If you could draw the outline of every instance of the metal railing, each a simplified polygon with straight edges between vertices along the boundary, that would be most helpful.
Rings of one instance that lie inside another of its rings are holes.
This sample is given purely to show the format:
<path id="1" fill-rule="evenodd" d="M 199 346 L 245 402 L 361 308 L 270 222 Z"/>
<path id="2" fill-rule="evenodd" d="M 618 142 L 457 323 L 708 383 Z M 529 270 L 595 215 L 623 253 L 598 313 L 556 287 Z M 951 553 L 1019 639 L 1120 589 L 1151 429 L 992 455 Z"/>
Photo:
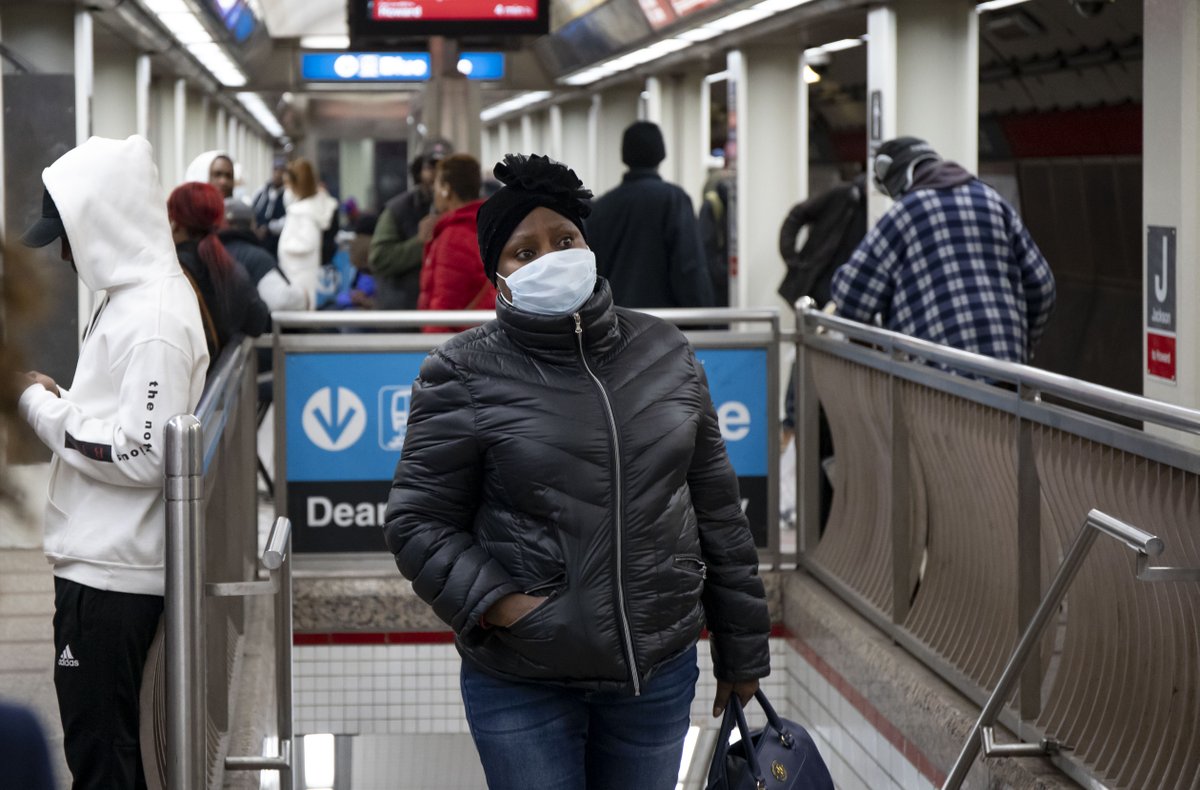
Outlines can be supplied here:
<path id="1" fill-rule="evenodd" d="M 1055 614 L 1097 537 L 1102 534 L 1119 541 L 1136 553 L 1138 562 L 1137 578 L 1144 581 L 1183 581 L 1200 582 L 1200 569 L 1150 567 L 1150 559 L 1161 555 L 1165 548 L 1161 539 L 1096 510 L 1092 510 L 1069 549 L 1034 616 L 1025 629 L 1020 640 L 978 719 L 968 735 L 961 752 L 942 786 L 943 790 L 958 790 L 966 779 L 972 764 L 982 750 L 984 756 L 1048 756 L 1070 747 L 1050 738 L 1043 738 L 1039 743 L 997 744 L 994 737 L 994 728 L 1002 708 L 1009 698 L 1026 663 Z"/>
<path id="2" fill-rule="evenodd" d="M 1020 365 L 1002 362 L 819 313 L 807 305 L 797 312 L 798 515 L 803 567 L 982 708 L 1005 675 L 1007 659 L 1037 614 L 1052 573 L 1067 555 L 1085 514 L 1096 508 L 1124 522 L 1148 526 L 1161 538 L 1173 566 L 1200 567 L 1200 455 L 1171 432 L 1200 433 L 1200 413 Z M 1140 584 L 1129 556 L 1115 543 L 1096 544 L 1061 607 L 1050 609 L 1051 629 L 1033 642 L 1023 668 L 1014 668 L 1020 684 L 1015 706 L 994 703 L 996 718 L 1026 742 L 1059 741 L 1073 749 L 1052 759 L 1083 784 L 1117 787 L 1181 786 L 1193 781 L 1200 761 L 1200 663 L 1200 586 Z M 832 510 L 822 532 L 817 507 L 819 407 L 827 415 L 835 449 Z M 1145 566 L 1142 579 L 1173 574 Z"/>
<path id="3" fill-rule="evenodd" d="M 255 489 L 255 403 L 257 395 L 255 361 L 248 341 L 226 350 L 213 368 L 196 415 L 176 415 L 167 423 L 165 496 L 167 504 L 166 552 L 165 649 L 156 654 L 165 665 L 165 694 L 156 694 L 166 711 L 154 718 L 164 732 L 155 732 L 157 766 L 148 766 L 148 780 L 175 790 L 219 787 L 227 770 L 278 770 L 282 786 L 290 787 L 292 723 L 291 690 L 292 611 L 290 550 L 291 526 L 287 519 L 276 519 L 260 560 L 270 577 L 264 581 L 257 580 L 257 493 Z M 229 737 L 234 727 L 232 698 L 238 684 L 237 669 L 246 627 L 246 595 L 274 595 L 274 641 L 279 754 L 264 756 L 227 756 Z"/>

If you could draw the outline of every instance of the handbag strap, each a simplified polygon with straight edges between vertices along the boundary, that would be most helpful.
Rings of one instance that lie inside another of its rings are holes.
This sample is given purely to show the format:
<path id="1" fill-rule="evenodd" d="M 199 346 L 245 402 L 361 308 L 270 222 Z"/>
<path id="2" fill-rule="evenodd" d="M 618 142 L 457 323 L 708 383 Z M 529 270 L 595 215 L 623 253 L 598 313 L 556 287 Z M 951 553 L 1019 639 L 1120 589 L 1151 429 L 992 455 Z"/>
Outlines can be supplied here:
<path id="1" fill-rule="evenodd" d="M 765 693 L 760 689 L 755 692 L 755 697 L 761 707 L 766 715 L 768 722 L 768 726 L 776 732 L 784 746 L 790 748 L 794 742 L 794 737 L 788 728 L 787 729 L 783 722 L 767 699 Z"/>
<path id="2" fill-rule="evenodd" d="M 710 767 L 709 776 L 723 767 L 729 747 L 729 739 L 735 723 L 740 733 L 743 745 L 742 750 L 745 756 L 749 773 L 754 778 L 757 790 L 766 790 L 767 785 L 759 763 L 753 739 L 745 717 L 743 707 L 736 694 L 732 694 L 729 700 L 718 736 L 718 740 Z"/>

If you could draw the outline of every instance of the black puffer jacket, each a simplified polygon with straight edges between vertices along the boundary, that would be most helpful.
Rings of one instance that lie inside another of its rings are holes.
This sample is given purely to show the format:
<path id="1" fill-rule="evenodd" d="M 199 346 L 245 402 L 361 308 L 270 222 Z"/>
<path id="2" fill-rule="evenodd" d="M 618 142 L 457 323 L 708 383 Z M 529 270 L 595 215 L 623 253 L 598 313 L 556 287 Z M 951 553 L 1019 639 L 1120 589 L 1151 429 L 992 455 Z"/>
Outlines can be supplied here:
<path id="1" fill-rule="evenodd" d="M 384 535 L 399 567 L 418 593 L 456 631 L 459 653 L 485 671 L 501 677 L 541 681 L 588 689 L 637 692 L 658 666 L 692 646 L 707 618 L 717 678 L 734 681 L 763 677 L 769 673 L 769 618 L 753 543 L 702 370 L 681 332 L 658 319 L 614 307 L 609 286 L 603 279 L 577 318 L 536 316 L 498 303 L 498 319 L 457 336 L 426 358 L 413 390 L 407 436 L 389 502 Z M 509 628 L 483 627 L 481 617 L 498 598 L 517 591 L 550 598 Z"/>

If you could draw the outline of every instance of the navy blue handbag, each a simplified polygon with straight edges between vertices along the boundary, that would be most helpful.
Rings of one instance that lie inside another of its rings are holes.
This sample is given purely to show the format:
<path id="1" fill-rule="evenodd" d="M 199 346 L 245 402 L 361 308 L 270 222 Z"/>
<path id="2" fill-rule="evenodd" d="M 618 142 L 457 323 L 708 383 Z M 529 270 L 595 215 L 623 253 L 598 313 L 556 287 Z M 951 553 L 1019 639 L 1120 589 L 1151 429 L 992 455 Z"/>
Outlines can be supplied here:
<path id="1" fill-rule="evenodd" d="M 835 790 L 832 778 L 809 733 L 799 724 L 779 717 L 761 690 L 754 695 L 767 716 L 767 726 L 750 732 L 740 700 L 733 694 L 727 706 L 708 775 L 707 790 Z M 729 740 L 735 723 L 741 733 L 741 740 L 731 746 Z"/>

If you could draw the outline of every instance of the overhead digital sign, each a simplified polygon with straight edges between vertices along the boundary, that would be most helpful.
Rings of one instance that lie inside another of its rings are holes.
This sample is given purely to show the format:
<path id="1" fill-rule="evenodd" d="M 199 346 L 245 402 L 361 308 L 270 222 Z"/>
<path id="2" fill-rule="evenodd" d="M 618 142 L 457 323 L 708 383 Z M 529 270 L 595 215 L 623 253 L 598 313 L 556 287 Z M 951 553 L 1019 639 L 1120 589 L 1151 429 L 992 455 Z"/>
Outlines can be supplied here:
<path id="1" fill-rule="evenodd" d="M 421 52 L 348 52 L 340 53 L 323 52 L 301 54 L 301 79 L 312 82 L 421 82 L 429 80 L 432 75 L 431 55 Z M 495 81 L 503 78 L 505 69 L 504 54 L 496 52 L 468 52 L 460 54 L 457 70 L 472 81 Z"/>
<path id="2" fill-rule="evenodd" d="M 356 48 L 381 47 L 390 41 L 403 41 L 433 36 L 497 39 L 517 35 L 542 35 L 549 32 L 549 0 L 349 0 L 348 19 L 352 45 Z"/>

